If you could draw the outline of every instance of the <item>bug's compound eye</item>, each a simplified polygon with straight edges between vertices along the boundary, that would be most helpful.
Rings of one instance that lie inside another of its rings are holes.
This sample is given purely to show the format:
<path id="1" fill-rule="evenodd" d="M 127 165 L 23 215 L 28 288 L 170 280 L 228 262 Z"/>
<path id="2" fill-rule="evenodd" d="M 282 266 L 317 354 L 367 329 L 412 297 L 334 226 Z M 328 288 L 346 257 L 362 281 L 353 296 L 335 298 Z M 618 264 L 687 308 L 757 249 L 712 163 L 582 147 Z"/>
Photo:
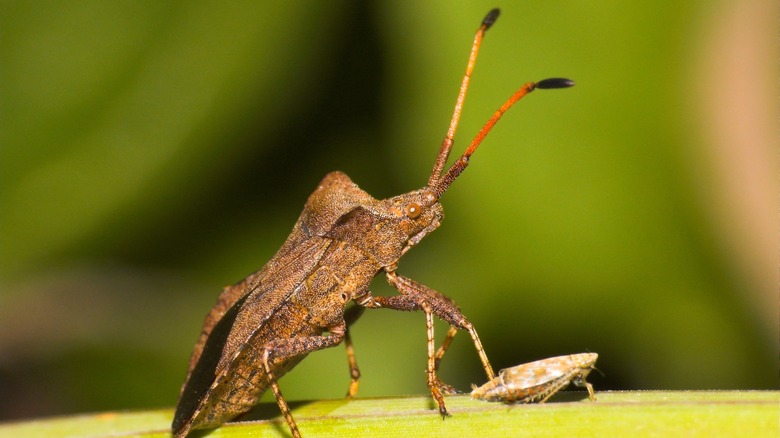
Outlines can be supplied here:
<path id="1" fill-rule="evenodd" d="M 411 203 L 406 206 L 404 211 L 406 216 L 411 219 L 415 219 L 420 216 L 422 212 L 422 208 L 419 204 L 415 203 Z"/>

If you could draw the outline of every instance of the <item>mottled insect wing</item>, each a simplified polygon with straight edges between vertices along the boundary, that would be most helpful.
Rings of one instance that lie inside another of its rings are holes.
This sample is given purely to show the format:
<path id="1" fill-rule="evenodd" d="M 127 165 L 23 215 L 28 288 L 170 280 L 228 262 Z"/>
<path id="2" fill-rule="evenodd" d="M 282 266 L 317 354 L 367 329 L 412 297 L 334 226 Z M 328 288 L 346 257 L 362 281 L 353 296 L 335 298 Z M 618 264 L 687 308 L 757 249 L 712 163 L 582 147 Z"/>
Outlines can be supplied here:
<path id="1" fill-rule="evenodd" d="M 254 333 L 263 326 L 290 297 L 305 277 L 305 271 L 292 272 L 295 262 L 300 268 L 313 267 L 327 247 L 326 239 L 310 239 L 296 246 L 293 251 L 274 257 L 275 263 L 270 270 L 261 271 L 262 278 L 255 280 L 255 287 L 233 304 L 217 322 L 205 337 L 202 349 L 197 357 L 193 356 L 192 368 L 182 390 L 173 423 L 173 429 L 178 430 L 186 425 L 192 428 L 208 427 L 207 423 L 199 424 L 198 415 L 208 416 L 209 412 L 219 402 L 214 395 L 214 387 L 219 376 L 228 381 L 238 377 L 224 373 L 230 368 L 235 368 L 239 365 L 238 361 L 255 361 L 259 358 L 247 354 L 239 355 L 240 349 L 247 344 Z M 245 411 L 249 407 L 237 406 L 233 409 L 224 409 L 224 413 L 219 416 L 223 422 Z M 292 271 L 284 273 L 285 282 L 278 284 L 266 280 L 273 271 Z"/>
<path id="2" fill-rule="evenodd" d="M 248 383 L 240 373 L 243 369 L 259 369 L 258 358 L 247 346 L 258 331 L 266 326 L 272 318 L 280 316 L 278 311 L 287 302 L 321 259 L 332 240 L 324 236 L 336 225 L 341 217 L 372 197 L 357 187 L 344 173 L 334 172 L 327 175 L 309 198 L 290 236 L 277 253 L 262 269 L 241 282 L 224 290 L 215 306 L 208 315 L 192 355 L 187 377 L 181 391 L 172 426 L 175 436 L 184 436 L 192 429 L 216 426 L 251 408 L 268 386 L 256 373 Z M 279 378 L 303 357 L 284 362 L 275 373 Z M 219 400 L 225 387 L 233 387 L 228 400 Z"/>
<path id="3" fill-rule="evenodd" d="M 207 392 L 214 382 L 217 372 L 217 366 L 222 356 L 223 348 L 239 308 L 248 295 L 246 295 L 227 311 L 213 328 L 203 348 L 182 389 L 173 419 L 172 428 L 176 436 L 184 436 L 194 426 L 191 422 L 193 415 L 202 403 Z"/>
<path id="4" fill-rule="evenodd" d="M 593 368 L 598 357 L 597 353 L 584 353 L 572 355 L 553 357 L 500 370 L 497 376 L 480 387 L 474 387 L 471 396 L 475 398 L 487 401 L 499 401 L 509 403 L 527 403 L 537 401 L 543 402 L 561 389 L 573 382 L 579 386 L 585 386 L 588 390 L 591 399 L 595 401 L 592 386 L 584 380 Z"/>
<path id="5" fill-rule="evenodd" d="M 504 383 L 508 388 L 519 388 L 533 384 L 539 386 L 545 385 L 564 376 L 571 371 L 568 363 L 561 367 L 559 358 L 549 358 L 517 366 L 499 370 L 499 375 L 501 375 Z"/>

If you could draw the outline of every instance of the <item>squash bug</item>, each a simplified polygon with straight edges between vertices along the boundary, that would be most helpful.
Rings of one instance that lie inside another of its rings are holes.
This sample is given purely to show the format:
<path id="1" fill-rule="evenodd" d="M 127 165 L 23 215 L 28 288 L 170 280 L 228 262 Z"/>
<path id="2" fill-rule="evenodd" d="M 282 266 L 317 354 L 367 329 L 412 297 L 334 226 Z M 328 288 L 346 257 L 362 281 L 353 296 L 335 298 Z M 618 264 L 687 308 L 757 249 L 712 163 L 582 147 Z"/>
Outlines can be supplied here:
<path id="1" fill-rule="evenodd" d="M 427 384 L 442 416 L 448 415 L 442 393 L 454 393 L 453 388 L 440 381 L 436 373 L 440 361 L 457 330 L 468 331 L 489 380 L 494 374 L 476 331 L 472 324 L 451 300 L 435 290 L 397 274 L 398 259 L 440 225 L 443 215 L 440 197 L 467 166 L 471 156 L 497 121 L 513 104 L 535 89 L 565 88 L 574 85 L 571 80 L 558 78 L 526 83 L 493 114 L 461 156 L 444 172 L 444 168 L 453 145 L 455 132 L 483 36 L 500 14 L 495 8 L 485 17 L 476 33 L 451 122 L 426 187 L 380 201 L 362 190 L 343 173 L 333 172 L 325 176 L 308 199 L 287 240 L 265 266 L 239 283 L 226 287 L 207 316 L 190 360 L 188 374 L 181 390 L 172 425 L 173 435 L 184 438 L 191 430 L 216 427 L 251 409 L 269 387 L 294 437 L 300 437 L 300 433 L 277 382 L 279 378 L 299 363 L 309 353 L 345 342 L 352 380 L 347 396 L 356 395 L 360 373 L 354 355 L 348 329 L 364 308 L 384 308 L 406 311 L 424 311 L 426 318 L 428 355 L 427 366 Z M 400 295 L 374 297 L 369 290 L 371 279 L 382 273 Z M 441 347 L 435 351 L 433 316 L 448 322 L 450 328 Z M 356 307 L 345 308 L 351 300 Z"/>

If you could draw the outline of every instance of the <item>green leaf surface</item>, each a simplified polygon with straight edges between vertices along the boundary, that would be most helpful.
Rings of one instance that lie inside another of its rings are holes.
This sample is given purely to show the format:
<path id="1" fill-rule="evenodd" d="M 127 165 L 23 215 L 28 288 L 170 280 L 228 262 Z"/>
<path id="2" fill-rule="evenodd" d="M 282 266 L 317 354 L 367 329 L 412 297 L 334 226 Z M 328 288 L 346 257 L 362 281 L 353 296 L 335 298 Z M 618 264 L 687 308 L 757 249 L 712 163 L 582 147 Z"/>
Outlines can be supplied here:
<path id="1" fill-rule="evenodd" d="M 290 403 L 303 436 L 356 436 L 391 437 L 407 435 L 435 437 L 480 436 L 542 436 L 549 437 L 630 436 L 635 437 L 668 436 L 727 436 L 778 437 L 780 416 L 780 391 L 635 391 L 631 392 L 598 392 L 598 402 L 591 403 L 584 392 L 562 392 L 545 404 L 507 405 L 473 400 L 467 395 L 447 397 L 447 405 L 452 417 L 441 420 L 429 397 L 412 397 L 327 400 Z M 0 426 L 0 436 L 52 437 L 121 436 L 170 437 L 169 427 L 172 411 L 166 410 L 106 413 L 37 420 Z M 263 403 L 239 422 L 229 424 L 209 432 L 195 432 L 190 436 L 229 437 L 274 437 L 289 436 L 289 431 L 273 403 Z"/>

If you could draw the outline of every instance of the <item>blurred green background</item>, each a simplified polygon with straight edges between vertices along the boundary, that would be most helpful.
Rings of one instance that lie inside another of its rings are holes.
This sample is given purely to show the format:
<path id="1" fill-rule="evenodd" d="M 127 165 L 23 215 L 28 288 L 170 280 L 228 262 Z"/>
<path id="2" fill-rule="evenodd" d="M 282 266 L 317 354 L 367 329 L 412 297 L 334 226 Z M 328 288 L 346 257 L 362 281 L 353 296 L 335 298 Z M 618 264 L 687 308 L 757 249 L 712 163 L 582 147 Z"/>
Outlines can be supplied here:
<path id="1" fill-rule="evenodd" d="M 503 14 L 485 38 L 454 148 L 459 153 L 495 109 L 523 82 L 554 76 L 572 77 L 578 85 L 569 90 L 537 91 L 504 116 L 443 200 L 447 218 L 441 228 L 401 260 L 399 271 L 452 297 L 475 324 L 496 369 L 550 356 L 598 351 L 603 375 L 592 375 L 596 389 L 768 389 L 778 384 L 777 215 L 777 4 L 769 1 L 593 2 L 578 1 L 438 2 L 2 1 L 0 7 L 0 419 L 115 409 L 174 406 L 201 323 L 222 288 L 260 268 L 284 241 L 310 192 L 328 171 L 341 170 L 378 199 L 422 187 L 447 127 L 475 28 L 490 8 L 500 6 Z M 360 396 L 425 394 L 425 328 L 423 314 L 368 311 L 353 329 L 354 342 L 363 375 Z M 280 383 L 291 399 L 341 398 L 349 382 L 344 350 L 340 347 L 312 354 Z M 485 378 L 468 336 L 460 334 L 442 365 L 442 378 L 464 390 Z M 392 293 L 380 276 L 372 290 L 379 295 Z"/>

